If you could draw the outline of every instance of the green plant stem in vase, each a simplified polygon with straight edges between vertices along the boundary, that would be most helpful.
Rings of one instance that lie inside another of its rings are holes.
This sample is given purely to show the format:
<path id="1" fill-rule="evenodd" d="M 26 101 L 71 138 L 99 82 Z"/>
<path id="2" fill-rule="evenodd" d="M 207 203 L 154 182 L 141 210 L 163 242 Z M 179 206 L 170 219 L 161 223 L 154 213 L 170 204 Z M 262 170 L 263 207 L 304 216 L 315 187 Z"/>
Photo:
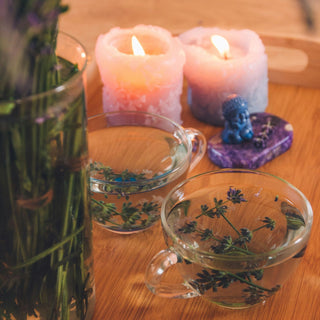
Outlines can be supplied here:
<path id="1" fill-rule="evenodd" d="M 57 0 L 23 0 L 17 1 L 5 0 L 0 3 L 0 70 L 1 74 L 0 91 L 0 282 L 0 319 L 89 319 L 94 305 L 94 283 L 92 269 L 91 223 L 88 212 L 87 175 L 87 142 L 85 101 L 82 77 L 86 62 L 86 54 L 77 41 L 58 31 L 58 15 L 67 9 Z"/>

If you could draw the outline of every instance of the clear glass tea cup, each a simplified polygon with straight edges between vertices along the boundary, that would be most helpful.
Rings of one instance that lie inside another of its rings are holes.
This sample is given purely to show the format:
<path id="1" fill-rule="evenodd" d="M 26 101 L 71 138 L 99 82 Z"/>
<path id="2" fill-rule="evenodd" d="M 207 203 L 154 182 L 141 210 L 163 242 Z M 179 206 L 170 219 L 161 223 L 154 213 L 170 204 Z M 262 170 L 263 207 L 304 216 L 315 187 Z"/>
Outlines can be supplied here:
<path id="1" fill-rule="evenodd" d="M 156 295 L 169 298 L 187 298 L 200 296 L 220 306 L 236 309 L 246 308 L 263 302 L 278 291 L 298 266 L 304 254 L 310 234 L 313 218 L 312 208 L 304 195 L 296 188 L 287 182 L 275 176 L 257 171 L 242 169 L 226 169 L 201 174 L 186 180 L 172 190 L 163 202 L 161 210 L 161 220 L 165 238 L 168 248 L 158 253 L 147 267 L 145 278 L 147 287 Z M 183 280 L 171 275 L 173 270 L 178 271 Z"/>
<path id="2" fill-rule="evenodd" d="M 99 114 L 88 119 L 88 130 L 89 156 L 91 160 L 90 169 L 90 209 L 93 220 L 101 226 L 110 231 L 123 234 L 128 234 L 146 230 L 159 220 L 161 204 L 164 198 L 174 185 L 186 179 L 187 174 L 202 158 L 206 150 L 206 140 L 202 133 L 192 128 L 184 128 L 167 118 L 158 115 L 136 111 L 119 111 Z"/>

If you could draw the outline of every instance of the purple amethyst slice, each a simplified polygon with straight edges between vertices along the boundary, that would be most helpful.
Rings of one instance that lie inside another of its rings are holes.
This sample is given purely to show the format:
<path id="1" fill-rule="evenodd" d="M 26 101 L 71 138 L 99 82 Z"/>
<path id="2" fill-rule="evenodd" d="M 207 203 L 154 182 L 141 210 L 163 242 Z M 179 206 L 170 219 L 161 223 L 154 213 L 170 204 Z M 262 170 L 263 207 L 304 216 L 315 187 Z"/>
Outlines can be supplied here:
<path id="1" fill-rule="evenodd" d="M 227 144 L 222 141 L 220 133 L 214 136 L 209 139 L 207 148 L 208 156 L 213 163 L 223 168 L 244 168 L 255 169 L 262 166 L 262 165 L 280 155 L 289 149 L 293 140 L 293 129 L 291 124 L 284 120 L 274 115 L 267 113 L 252 113 L 250 117 L 254 135 L 252 140 L 243 142 L 239 144 Z"/>

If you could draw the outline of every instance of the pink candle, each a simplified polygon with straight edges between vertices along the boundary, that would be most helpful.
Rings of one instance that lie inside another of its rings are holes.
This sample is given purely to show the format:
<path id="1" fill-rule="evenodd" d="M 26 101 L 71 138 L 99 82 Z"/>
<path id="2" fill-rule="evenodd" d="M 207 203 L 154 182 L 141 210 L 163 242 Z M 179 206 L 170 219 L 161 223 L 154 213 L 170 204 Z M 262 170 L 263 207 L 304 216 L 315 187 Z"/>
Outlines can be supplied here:
<path id="1" fill-rule="evenodd" d="M 267 57 L 264 46 L 258 35 L 254 32 L 250 30 L 224 30 L 217 28 L 209 28 L 197 27 L 186 32 L 180 35 L 180 39 L 183 43 L 186 55 L 186 63 L 184 69 L 185 76 L 188 82 L 188 102 L 194 116 L 203 121 L 215 125 L 223 125 L 224 121 L 222 113 L 222 104 L 230 94 L 238 94 L 248 101 L 248 112 L 263 112 L 268 104 L 268 72 Z M 222 45 L 221 53 L 216 46 L 217 44 Z M 218 39 L 222 37 L 225 41 Z"/>
<path id="2" fill-rule="evenodd" d="M 175 38 L 166 30 L 160 27 L 139 25 L 131 29 L 112 28 L 108 33 L 99 36 L 97 40 L 95 54 L 101 77 L 103 84 L 103 105 L 104 111 L 134 110 L 149 112 L 159 114 L 167 117 L 181 124 L 181 109 L 180 97 L 182 92 L 183 78 L 183 66 L 185 62 L 185 55 L 179 39 Z"/>

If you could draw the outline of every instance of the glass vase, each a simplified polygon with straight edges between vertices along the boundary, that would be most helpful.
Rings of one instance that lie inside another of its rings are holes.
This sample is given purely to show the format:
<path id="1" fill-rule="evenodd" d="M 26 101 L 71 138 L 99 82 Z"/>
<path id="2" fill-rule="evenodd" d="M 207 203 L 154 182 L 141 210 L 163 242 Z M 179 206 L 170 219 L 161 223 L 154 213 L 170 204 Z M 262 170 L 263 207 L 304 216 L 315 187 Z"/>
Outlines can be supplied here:
<path id="1" fill-rule="evenodd" d="M 85 50 L 76 40 L 65 34 L 59 33 L 57 41 L 56 53 L 58 61 L 59 74 L 63 84 L 52 90 L 19 100 L 6 102 L 6 107 L 0 109 L 0 276 L 0 319 L 39 319 L 43 320 L 60 319 L 90 319 L 93 313 L 95 298 L 92 252 L 91 222 L 88 211 L 87 176 L 87 142 L 85 98 L 83 81 L 87 58 Z"/>

